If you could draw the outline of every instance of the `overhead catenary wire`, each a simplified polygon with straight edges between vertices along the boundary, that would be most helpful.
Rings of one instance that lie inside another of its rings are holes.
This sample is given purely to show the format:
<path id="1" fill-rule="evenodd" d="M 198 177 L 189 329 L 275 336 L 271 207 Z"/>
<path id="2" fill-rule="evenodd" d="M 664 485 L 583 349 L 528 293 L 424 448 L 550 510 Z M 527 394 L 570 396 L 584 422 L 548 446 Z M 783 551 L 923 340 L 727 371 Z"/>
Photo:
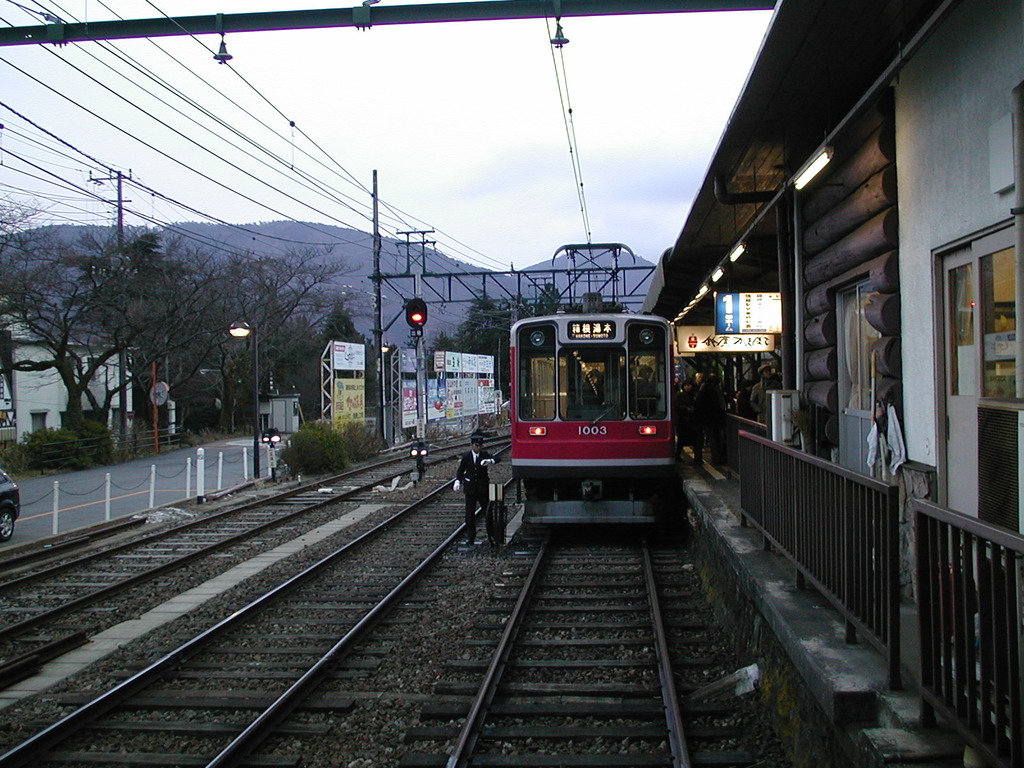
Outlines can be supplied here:
<path id="1" fill-rule="evenodd" d="M 575 185 L 581 213 L 586 242 L 593 242 L 584 187 L 582 170 L 568 83 L 568 77 L 564 53 L 564 43 L 555 43 L 550 26 L 550 19 L 546 19 L 547 29 L 555 77 L 572 166 Z M 556 35 L 561 33 L 561 24 L 556 22 Z"/>
<path id="2" fill-rule="evenodd" d="M 316 142 L 303 131 L 295 125 L 294 121 L 288 121 L 291 129 L 297 133 L 327 159 L 333 165 L 338 169 L 339 177 L 347 176 L 351 183 L 355 184 L 358 189 L 365 190 L 365 185 L 360 184 L 350 173 L 327 152 Z M 497 262 L 486 257 L 480 252 L 466 246 L 458 240 L 454 240 L 455 248 L 446 241 L 442 247 L 451 254 L 455 258 L 462 257 L 474 262 L 487 261 L 497 264 Z M 400 222 L 402 226 L 409 226 L 405 223 L 409 221 L 409 214 L 402 211 L 397 207 L 384 202 L 384 207 L 386 211 L 390 212 L 390 216 Z M 297 176 L 301 176 L 303 173 L 301 170 L 294 167 L 294 163 L 275 154 L 261 147 L 259 151 L 266 151 L 269 156 L 273 156 L 276 162 L 286 166 L 290 166 Z M 351 226 L 345 222 L 331 216 L 328 213 L 317 208 L 304 201 L 299 201 L 316 212 L 318 217 L 327 218 L 340 223 L 343 226 Z M 190 98 L 184 94 L 179 93 L 179 97 L 181 98 L 193 108 L 202 111 L 205 116 L 209 116 L 213 113 L 209 110 L 204 110 L 195 100 Z M 286 220 L 290 220 L 295 221 L 295 219 L 274 207 L 264 205 L 263 207 L 271 211 L 274 215 L 279 216 Z M 128 62 L 129 58 L 118 52 L 113 51 L 110 45 L 104 47 L 113 55 L 118 57 L 121 62 Z M 278 109 L 267 99 L 261 93 L 259 97 L 263 98 L 267 105 L 283 118 L 286 119 L 283 113 Z M 311 155 L 303 149 L 299 149 L 301 153 L 312 161 L 318 163 L 321 167 L 325 166 L 323 162 Z M 326 194 L 333 203 L 338 203 L 337 197 L 332 197 L 335 191 L 326 190 Z M 202 171 L 184 164 L 191 171 L 197 173 L 202 177 L 204 175 Z M 132 64 L 133 69 L 142 73 L 144 69 L 141 65 L 136 65 Z M 242 79 L 253 91 L 258 93 L 257 89 L 249 83 L 243 77 Z M 205 217 L 215 221 L 217 220 L 217 216 L 210 216 L 203 214 Z M 41 81 L 29 73 L 24 73 L 37 82 Z M 134 82 L 132 78 L 122 73 L 122 76 L 126 78 L 129 82 Z M 155 151 L 160 152 L 158 148 L 154 147 L 150 144 L 146 145 Z M 72 99 L 72 103 L 79 108 L 84 108 L 81 104 L 77 104 Z M 327 237 L 333 237 L 333 233 L 322 233 Z M 446 233 L 442 233 L 446 239 L 451 237 Z M 247 198 L 259 205 L 259 201 L 254 201 L 251 197 Z M 99 119 L 104 120 L 100 115 L 93 114 Z M 164 54 L 174 59 L 171 54 L 164 52 Z M 201 82 L 206 80 L 195 75 Z M 148 115 L 149 118 L 156 119 L 154 115 Z M 93 160 L 102 166 L 106 164 Z M 166 87 L 171 90 L 173 88 L 169 84 Z M 224 94 L 220 94 L 220 97 L 227 98 Z M 249 113 L 253 119 L 259 119 Z M 221 158 L 223 162 L 230 162 L 225 159 Z M 314 191 L 307 188 L 307 192 L 314 192 Z M 185 67 L 189 72 L 193 71 L 187 67 Z M 349 206 L 350 210 L 357 206 Z M 143 87 L 136 83 L 134 84 L 138 87 Z M 109 124 L 113 121 L 105 120 Z M 181 115 L 181 110 L 176 111 Z M 70 16 L 70 14 L 62 14 L 66 16 Z M 108 67 L 111 65 L 103 63 Z M 83 75 L 88 76 L 87 74 L 83 72 Z M 147 77 L 154 77 L 148 74 Z M 257 143 L 253 146 L 260 146 Z M 307 173 L 306 177 L 311 178 Z M 102 86 L 102 82 L 97 84 Z M 164 157 L 168 156 L 165 152 Z M 243 199 L 247 196 L 242 195 Z M 294 194 L 291 198 L 295 199 Z M 45 86 L 45 83 L 39 83 L 41 84 Z M 362 204 L 357 202 L 358 206 Z M 309 222 L 300 222 L 307 224 Z M 201 41 L 197 41 L 202 45 Z M 207 174 L 206 178 L 210 178 Z M 52 12 L 48 10 L 47 13 Z M 118 126 L 112 126 L 116 128 Z"/>
<path id="3" fill-rule="evenodd" d="M 293 120 L 283 112 L 246 78 L 242 74 L 238 69 L 229 65 L 231 73 L 240 80 L 286 123 L 293 133 L 298 133 L 339 171 L 342 178 L 351 183 L 367 195 L 371 194 L 369 189 L 331 154 L 318 143 Z M 397 222 L 394 229 L 410 229 L 410 219 L 419 225 L 426 225 L 423 221 L 384 200 L 379 200 L 382 207 L 391 213 Z M 448 234 L 442 230 L 438 232 L 462 248 L 467 249 L 482 260 L 488 261 L 502 269 L 500 263 Z M 199 80 L 235 106 L 239 106 L 235 101 L 209 83 L 209 81 L 196 75 Z M 173 57 L 153 41 L 149 42 L 191 73 L 195 75 L 193 71 Z M 276 134 L 273 128 L 240 106 L 239 108 L 270 131 Z M 150 0 L 146 0 L 147 4 L 164 17 L 172 21 L 174 20 Z M 323 162 L 299 148 L 300 152 L 321 166 L 327 168 Z M 211 49 L 197 37 L 189 33 L 190 37 L 210 53 Z M 101 2 L 102 7 L 114 13 L 107 5 Z M 458 248 L 452 250 L 463 255 Z M 292 150 L 296 149 L 293 141 Z"/>

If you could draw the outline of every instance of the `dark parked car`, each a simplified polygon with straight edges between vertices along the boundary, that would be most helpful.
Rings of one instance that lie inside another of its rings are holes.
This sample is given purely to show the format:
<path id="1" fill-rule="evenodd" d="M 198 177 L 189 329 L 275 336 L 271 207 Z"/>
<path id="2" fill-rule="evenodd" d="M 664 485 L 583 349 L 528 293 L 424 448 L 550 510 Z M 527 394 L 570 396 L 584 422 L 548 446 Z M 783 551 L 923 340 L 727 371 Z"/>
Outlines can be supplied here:
<path id="1" fill-rule="evenodd" d="M 20 493 L 18 487 L 10 477 L 0 470 L 0 541 L 7 541 L 12 537 L 15 521 L 20 513 Z"/>

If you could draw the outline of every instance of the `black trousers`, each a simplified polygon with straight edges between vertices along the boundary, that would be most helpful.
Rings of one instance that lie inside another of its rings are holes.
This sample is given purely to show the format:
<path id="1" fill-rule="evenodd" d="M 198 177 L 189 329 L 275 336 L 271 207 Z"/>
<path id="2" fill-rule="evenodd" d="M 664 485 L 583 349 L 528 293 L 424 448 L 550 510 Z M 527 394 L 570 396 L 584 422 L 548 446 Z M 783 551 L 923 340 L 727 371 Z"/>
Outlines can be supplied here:
<path id="1" fill-rule="evenodd" d="M 486 487 L 481 492 L 469 492 L 465 493 L 465 510 L 466 536 L 467 540 L 471 542 L 475 540 L 476 528 L 476 518 L 475 513 L 478 506 L 486 517 L 487 508 L 489 501 Z"/>

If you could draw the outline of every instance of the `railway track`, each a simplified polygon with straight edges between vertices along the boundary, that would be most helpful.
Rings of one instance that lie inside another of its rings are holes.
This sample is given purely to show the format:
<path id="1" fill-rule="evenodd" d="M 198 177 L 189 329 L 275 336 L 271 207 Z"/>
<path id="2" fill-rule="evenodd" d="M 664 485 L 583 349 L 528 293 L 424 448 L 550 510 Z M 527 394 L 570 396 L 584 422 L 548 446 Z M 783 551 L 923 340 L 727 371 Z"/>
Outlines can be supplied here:
<path id="1" fill-rule="evenodd" d="M 344 713 L 354 705 L 350 697 L 316 693 L 318 688 L 366 640 L 375 626 L 403 601 L 429 601 L 434 586 L 420 584 L 437 567 L 464 530 L 462 504 L 448 492 L 447 481 L 426 496 L 320 560 L 98 696 L 89 696 L 75 711 L 0 755 L 0 767 L 55 764 L 159 766 L 299 765 L 302 753 L 249 756 L 269 737 L 285 738 L 300 746 L 303 740 L 323 738 L 324 726 L 288 722 L 289 715 L 299 708 Z M 376 650 L 362 648 L 371 658 Z"/>
<path id="2" fill-rule="evenodd" d="M 403 768 L 487 766 L 625 766 L 632 768 L 703 765 L 743 766 L 755 763 L 750 753 L 733 747 L 737 728 L 723 723 L 732 714 L 728 705 L 682 703 L 703 685 L 718 659 L 703 651 L 708 627 L 693 617 L 701 595 L 687 584 L 679 547 L 652 548 L 643 540 L 630 545 L 596 545 L 592 542 L 558 543 L 544 541 L 518 591 L 507 596 L 505 607 L 495 609 L 495 620 L 481 625 L 481 637 L 472 642 L 473 658 L 453 660 L 451 666 L 458 678 L 438 684 L 436 693 L 466 697 L 466 701 L 426 706 L 420 720 L 442 722 L 411 729 L 405 736 L 411 747 L 399 764 Z"/>
<path id="3" fill-rule="evenodd" d="M 120 621 L 125 609 L 135 614 L 162 601 L 169 594 L 178 593 L 237 563 L 304 533 L 324 521 L 361 505 L 382 503 L 382 495 L 373 491 L 376 486 L 388 486 L 409 470 L 409 458 L 402 456 L 349 471 L 254 501 L 239 503 L 218 512 L 112 544 L 102 544 L 88 553 L 62 554 L 38 565 L 22 560 L 5 571 L 11 576 L 0 583 L 0 605 L 5 621 L 0 627 L 0 688 L 6 687 L 36 672 L 46 662 L 87 641 L 90 635 Z M 459 445 L 436 450 L 429 459 L 428 468 L 448 462 L 465 447 Z"/>

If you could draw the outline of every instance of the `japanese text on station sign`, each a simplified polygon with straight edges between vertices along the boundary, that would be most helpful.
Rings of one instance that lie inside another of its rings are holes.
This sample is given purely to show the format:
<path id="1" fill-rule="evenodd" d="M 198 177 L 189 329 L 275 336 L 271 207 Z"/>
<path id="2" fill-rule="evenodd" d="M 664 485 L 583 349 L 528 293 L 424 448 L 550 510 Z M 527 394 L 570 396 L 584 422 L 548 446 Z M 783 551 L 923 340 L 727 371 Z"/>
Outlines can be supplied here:
<path id="1" fill-rule="evenodd" d="M 773 334 L 782 332 L 781 292 L 760 292 L 758 293 L 715 293 L 715 329 L 717 334 Z"/>

